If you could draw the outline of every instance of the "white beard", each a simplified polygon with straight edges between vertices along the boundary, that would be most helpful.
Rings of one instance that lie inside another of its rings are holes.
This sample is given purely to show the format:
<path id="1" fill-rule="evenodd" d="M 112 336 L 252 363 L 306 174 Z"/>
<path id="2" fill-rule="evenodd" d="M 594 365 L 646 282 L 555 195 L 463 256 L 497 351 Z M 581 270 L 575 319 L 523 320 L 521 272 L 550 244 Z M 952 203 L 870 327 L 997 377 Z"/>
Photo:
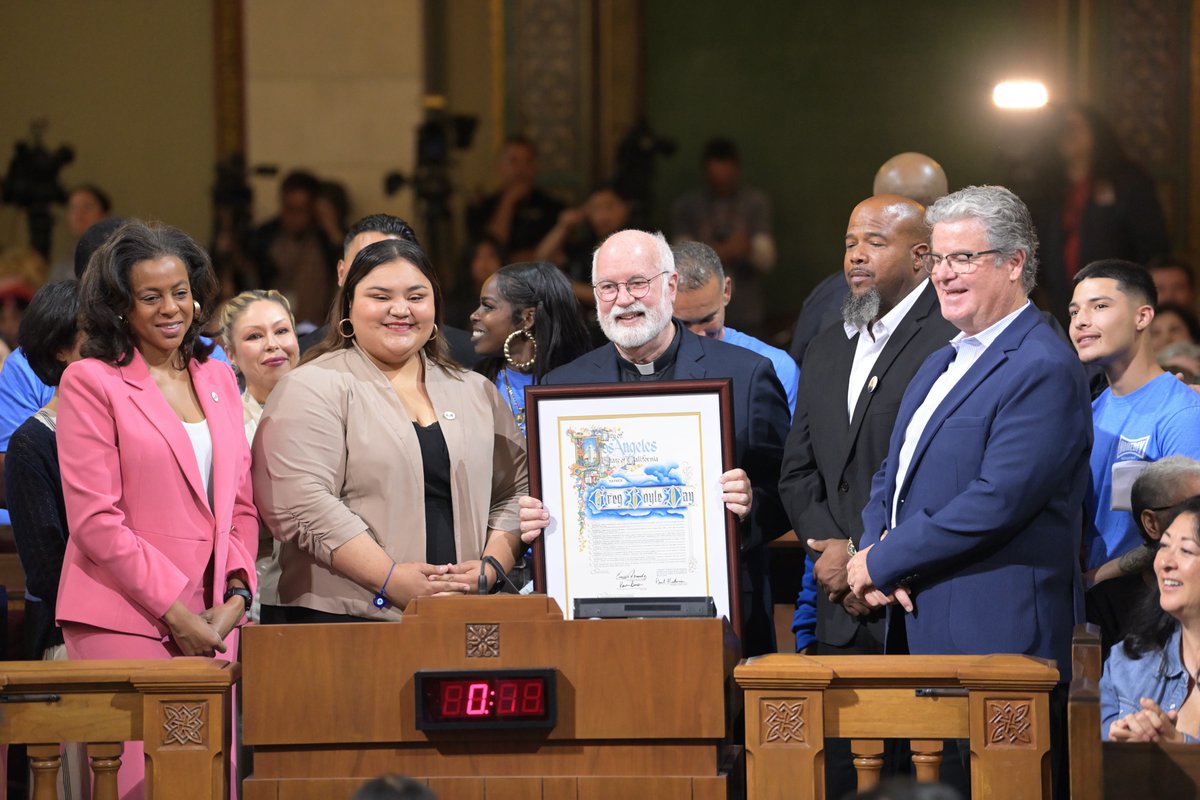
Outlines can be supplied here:
<path id="1" fill-rule="evenodd" d="M 598 316 L 601 328 L 606 337 L 620 348 L 631 350 L 641 347 L 653 340 L 670 323 L 673 307 L 664 293 L 657 308 L 648 308 L 639 299 L 624 307 L 614 305 L 608 314 Z M 629 312 L 644 312 L 641 322 L 634 325 L 618 322 L 615 317 Z"/>

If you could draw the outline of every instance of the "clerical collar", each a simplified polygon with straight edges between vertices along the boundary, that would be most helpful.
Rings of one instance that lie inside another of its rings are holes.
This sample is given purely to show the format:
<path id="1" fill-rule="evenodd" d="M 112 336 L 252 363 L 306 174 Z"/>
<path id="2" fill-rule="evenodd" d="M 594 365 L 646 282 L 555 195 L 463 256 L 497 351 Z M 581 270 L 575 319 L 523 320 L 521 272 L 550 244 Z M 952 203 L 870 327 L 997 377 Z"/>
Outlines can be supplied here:
<path id="1" fill-rule="evenodd" d="M 627 360 L 618 353 L 618 363 L 621 381 L 630 382 L 661 380 L 669 380 L 673 378 L 674 366 L 677 358 L 681 340 L 681 324 L 676 320 L 671 320 L 675 330 L 671 343 L 663 354 L 649 364 L 636 364 Z"/>

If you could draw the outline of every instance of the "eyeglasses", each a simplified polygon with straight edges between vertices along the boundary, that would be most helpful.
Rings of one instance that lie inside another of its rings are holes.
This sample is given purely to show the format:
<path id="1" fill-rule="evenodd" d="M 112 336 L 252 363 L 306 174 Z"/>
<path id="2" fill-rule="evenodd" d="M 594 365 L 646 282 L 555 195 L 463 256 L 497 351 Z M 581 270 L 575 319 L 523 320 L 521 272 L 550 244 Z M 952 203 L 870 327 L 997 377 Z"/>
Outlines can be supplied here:
<path id="1" fill-rule="evenodd" d="M 668 271 L 664 271 L 650 278 L 634 278 L 625 282 L 617 282 L 605 281 L 592 285 L 598 298 L 606 302 L 610 302 L 616 299 L 620 291 L 620 287 L 624 286 L 629 295 L 636 299 L 644 297 L 648 294 L 651 283 L 659 277 L 668 274 Z"/>
<path id="2" fill-rule="evenodd" d="M 968 274 L 974 272 L 977 266 L 976 259 L 986 255 L 1003 254 L 1004 251 L 996 249 L 974 252 L 956 252 L 943 255 L 930 252 L 922 255 L 922 262 L 926 272 L 931 273 L 945 260 L 951 270 L 957 274 Z"/>

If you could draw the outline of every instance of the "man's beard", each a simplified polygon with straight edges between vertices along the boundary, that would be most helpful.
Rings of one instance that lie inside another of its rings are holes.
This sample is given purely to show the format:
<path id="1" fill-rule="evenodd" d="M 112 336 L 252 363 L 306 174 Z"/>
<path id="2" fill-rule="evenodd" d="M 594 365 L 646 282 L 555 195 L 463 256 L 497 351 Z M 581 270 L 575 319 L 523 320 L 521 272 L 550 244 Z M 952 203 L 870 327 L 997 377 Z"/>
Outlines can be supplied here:
<path id="1" fill-rule="evenodd" d="M 881 303 L 881 297 L 877 286 L 871 286 L 862 295 L 848 294 L 843 301 L 841 311 L 842 317 L 845 322 L 855 328 L 865 328 L 875 319 L 879 312 Z"/>
<path id="2" fill-rule="evenodd" d="M 651 341 L 670 324 L 673 307 L 664 292 L 657 308 L 649 308 L 638 299 L 624 307 L 614 305 L 607 314 L 598 314 L 599 323 L 605 336 L 617 346 L 627 350 L 632 350 L 643 346 Z M 615 317 L 630 312 L 645 312 L 641 320 L 637 325 L 620 324 Z"/>

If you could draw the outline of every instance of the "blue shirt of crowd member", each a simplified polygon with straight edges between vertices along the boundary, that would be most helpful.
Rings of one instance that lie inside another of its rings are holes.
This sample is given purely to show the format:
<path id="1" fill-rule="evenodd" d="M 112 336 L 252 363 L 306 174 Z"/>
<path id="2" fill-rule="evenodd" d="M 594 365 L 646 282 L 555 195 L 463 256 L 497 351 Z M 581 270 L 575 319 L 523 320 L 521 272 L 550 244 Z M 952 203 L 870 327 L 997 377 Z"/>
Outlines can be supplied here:
<path id="1" fill-rule="evenodd" d="M 53 396 L 55 389 L 42 383 L 33 372 L 22 350 L 18 347 L 5 360 L 0 373 L 0 452 L 7 452 L 9 442 L 15 430 L 37 411 L 48 403 Z M 229 365 L 228 357 L 220 346 L 215 345 L 212 357 Z M 8 510 L 0 508 L 0 524 L 10 524 Z M 208 343 L 212 340 L 200 336 L 201 341 Z"/>
<path id="2" fill-rule="evenodd" d="M 1112 472 L 1115 465 L 1126 462 L 1155 461 L 1166 456 L 1181 455 L 1200 460 L 1200 395 L 1169 373 L 1163 373 L 1129 394 L 1117 397 L 1107 388 L 1093 403 L 1094 443 L 1090 459 L 1092 482 L 1092 526 L 1086 539 L 1086 569 L 1091 570 L 1139 546 L 1143 542 L 1130 512 L 1112 510 Z"/>
<path id="3" fill-rule="evenodd" d="M 1109 740 L 1109 730 L 1113 722 L 1141 710 L 1140 699 L 1145 698 L 1152 700 L 1165 712 L 1179 709 L 1188 695 L 1190 678 L 1181 660 L 1181 645 L 1182 627 L 1178 625 L 1162 651 L 1143 653 L 1140 658 L 1134 658 L 1127 654 L 1124 646 L 1114 646 L 1105 665 L 1100 685 L 1101 721 L 1101 735 L 1104 740 Z M 1195 743 L 1200 740 L 1182 732 L 1187 743 Z"/>
<path id="4" fill-rule="evenodd" d="M 785 392 L 790 415 L 794 415 L 800 372 L 794 361 L 785 351 L 767 344 L 758 339 L 726 326 L 721 340 L 727 343 L 743 347 L 764 356 L 771 361 Z"/>

